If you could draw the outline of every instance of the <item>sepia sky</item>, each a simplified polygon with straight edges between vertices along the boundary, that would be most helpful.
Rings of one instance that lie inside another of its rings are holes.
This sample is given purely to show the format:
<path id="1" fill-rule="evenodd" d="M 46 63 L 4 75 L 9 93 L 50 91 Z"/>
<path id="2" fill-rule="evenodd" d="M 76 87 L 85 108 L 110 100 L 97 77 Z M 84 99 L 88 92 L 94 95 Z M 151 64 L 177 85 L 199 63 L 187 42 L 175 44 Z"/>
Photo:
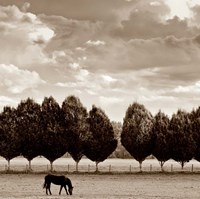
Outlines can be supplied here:
<path id="1" fill-rule="evenodd" d="M 53 96 L 61 104 L 66 97 L 70 95 L 78 96 L 83 104 L 89 111 L 94 104 L 102 108 L 111 120 L 122 121 L 128 105 L 136 101 L 144 105 L 154 114 L 161 110 L 170 116 L 180 108 L 189 111 L 200 106 L 200 0 L 96 0 L 0 0 L 0 111 L 5 105 L 16 106 L 20 101 L 30 97 L 40 103 L 46 97 Z"/>

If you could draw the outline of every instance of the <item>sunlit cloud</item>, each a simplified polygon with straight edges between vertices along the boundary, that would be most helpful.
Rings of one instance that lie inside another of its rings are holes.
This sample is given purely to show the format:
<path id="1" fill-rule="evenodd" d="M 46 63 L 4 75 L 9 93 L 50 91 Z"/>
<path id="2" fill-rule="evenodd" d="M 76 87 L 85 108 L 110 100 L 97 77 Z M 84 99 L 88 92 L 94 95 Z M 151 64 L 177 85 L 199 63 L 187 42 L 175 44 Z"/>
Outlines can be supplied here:
<path id="1" fill-rule="evenodd" d="M 33 89 L 38 87 L 39 85 L 47 83 L 45 81 L 40 78 L 39 74 L 34 71 L 22 70 L 17 67 L 13 65 L 8 65 L 0 64 L 0 74 L 1 72 L 0 81 L 0 86 L 2 89 L 4 88 L 13 94 L 17 94 L 21 93 L 25 90 L 28 89 Z"/>

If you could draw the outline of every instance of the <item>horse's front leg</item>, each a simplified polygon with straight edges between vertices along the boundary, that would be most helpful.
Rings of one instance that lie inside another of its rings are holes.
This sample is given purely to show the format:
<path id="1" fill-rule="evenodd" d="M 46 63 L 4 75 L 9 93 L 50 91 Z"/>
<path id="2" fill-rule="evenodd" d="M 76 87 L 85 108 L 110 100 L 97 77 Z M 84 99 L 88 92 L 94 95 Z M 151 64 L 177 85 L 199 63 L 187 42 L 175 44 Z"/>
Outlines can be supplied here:
<path id="1" fill-rule="evenodd" d="M 61 190 L 62 192 L 63 185 L 61 185 L 60 188 L 59 195 L 61 195 Z"/>
<path id="2" fill-rule="evenodd" d="M 66 185 L 64 185 L 65 190 L 67 195 L 69 195 L 68 191 L 67 190 Z"/>

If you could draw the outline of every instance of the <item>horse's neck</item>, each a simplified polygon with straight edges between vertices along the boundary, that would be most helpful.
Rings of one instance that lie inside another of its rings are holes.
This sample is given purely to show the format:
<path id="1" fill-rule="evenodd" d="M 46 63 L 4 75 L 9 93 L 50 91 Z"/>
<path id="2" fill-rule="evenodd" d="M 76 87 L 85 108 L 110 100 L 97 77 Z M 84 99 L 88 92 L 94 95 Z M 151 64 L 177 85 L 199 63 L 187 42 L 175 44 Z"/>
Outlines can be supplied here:
<path id="1" fill-rule="evenodd" d="M 68 178 L 66 178 L 67 183 L 70 189 L 71 187 L 72 189 L 72 184 L 70 179 Z"/>

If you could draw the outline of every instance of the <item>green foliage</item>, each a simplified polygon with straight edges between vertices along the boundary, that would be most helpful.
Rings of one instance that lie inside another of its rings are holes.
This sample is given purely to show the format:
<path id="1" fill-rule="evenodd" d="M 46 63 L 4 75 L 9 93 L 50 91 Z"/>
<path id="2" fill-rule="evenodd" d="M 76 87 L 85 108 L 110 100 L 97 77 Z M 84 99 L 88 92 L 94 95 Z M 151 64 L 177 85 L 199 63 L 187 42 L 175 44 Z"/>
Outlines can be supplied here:
<path id="1" fill-rule="evenodd" d="M 147 156 L 151 155 L 152 151 L 153 144 L 152 140 L 152 136 L 153 118 L 151 114 L 144 106 L 137 103 L 134 103 L 128 107 L 124 120 L 124 122 L 121 137 L 121 142 L 122 144 L 126 149 L 135 159 L 141 163 Z"/>

